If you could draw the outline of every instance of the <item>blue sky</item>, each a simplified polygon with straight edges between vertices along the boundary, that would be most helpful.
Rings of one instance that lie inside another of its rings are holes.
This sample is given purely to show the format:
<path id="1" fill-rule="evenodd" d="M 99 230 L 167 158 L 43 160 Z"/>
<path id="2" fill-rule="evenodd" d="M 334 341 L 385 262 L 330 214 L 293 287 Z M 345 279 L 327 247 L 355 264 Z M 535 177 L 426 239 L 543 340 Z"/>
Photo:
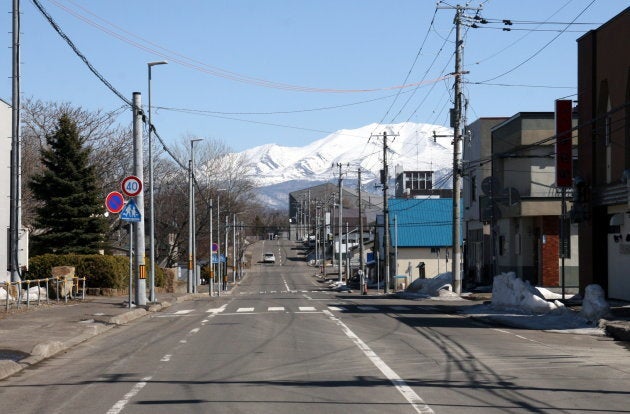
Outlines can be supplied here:
<path id="1" fill-rule="evenodd" d="M 434 0 L 186 0 L 180 1 L 146 0 L 39 0 L 52 17 L 100 73 L 119 91 L 129 98 L 134 90 L 142 93 L 145 106 L 147 102 L 147 62 L 168 59 L 169 65 L 153 67 L 152 92 L 153 122 L 161 136 L 170 143 L 194 136 L 221 140 L 237 151 L 268 143 L 299 147 L 337 130 L 356 128 L 375 122 L 417 122 L 447 125 L 453 78 L 441 79 L 454 70 L 454 10 L 438 9 Z M 487 0 L 478 15 L 492 22 L 480 28 L 464 28 L 467 112 L 469 123 L 482 116 L 510 116 L 520 111 L 552 111 L 554 99 L 569 97 L 576 99 L 576 39 L 590 29 L 597 27 L 630 5 L 628 0 Z M 22 0 L 21 47 L 22 95 L 48 101 L 65 101 L 89 109 L 115 110 L 124 106 L 87 68 L 56 33 L 30 0 Z M 2 21 L 5 48 L 0 58 L 1 98 L 11 102 L 11 2 L 5 0 Z M 513 31 L 503 31 L 502 19 L 511 19 Z M 122 123 L 131 123 L 131 112 L 120 117 Z M 408 83 L 416 86 L 399 88 Z"/>

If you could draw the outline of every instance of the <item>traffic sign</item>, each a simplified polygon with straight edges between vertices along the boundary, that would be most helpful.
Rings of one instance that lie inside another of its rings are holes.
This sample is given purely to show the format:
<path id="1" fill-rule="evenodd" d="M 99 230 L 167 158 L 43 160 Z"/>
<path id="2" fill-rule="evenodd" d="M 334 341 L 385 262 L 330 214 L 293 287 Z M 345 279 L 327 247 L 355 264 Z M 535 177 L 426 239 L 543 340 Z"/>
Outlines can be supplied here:
<path id="1" fill-rule="evenodd" d="M 121 186 L 123 193 L 130 197 L 134 197 L 138 195 L 142 190 L 142 181 L 138 177 L 134 176 L 128 176 L 123 179 Z"/>
<path id="2" fill-rule="evenodd" d="M 114 191 L 109 193 L 106 197 L 106 206 L 107 210 L 111 213 L 116 214 L 121 212 L 124 206 L 124 197 L 119 191 Z"/>
<path id="3" fill-rule="evenodd" d="M 216 243 L 212 243 L 212 250 L 213 252 L 217 252 L 218 250 L 218 244 Z"/>
<path id="4" fill-rule="evenodd" d="M 131 222 L 139 222 L 141 219 L 141 215 L 139 210 L 134 199 L 130 199 L 126 204 L 122 210 L 120 217 L 121 220 Z"/>

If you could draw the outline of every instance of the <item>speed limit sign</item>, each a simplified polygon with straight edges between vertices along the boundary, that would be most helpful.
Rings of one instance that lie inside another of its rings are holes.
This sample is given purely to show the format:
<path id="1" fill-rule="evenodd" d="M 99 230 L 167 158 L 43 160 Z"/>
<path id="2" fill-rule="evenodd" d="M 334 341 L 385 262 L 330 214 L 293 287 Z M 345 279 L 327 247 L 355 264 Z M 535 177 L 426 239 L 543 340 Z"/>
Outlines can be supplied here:
<path id="1" fill-rule="evenodd" d="M 122 180 L 121 188 L 124 194 L 130 197 L 134 197 L 138 195 L 142 190 L 142 181 L 138 177 L 134 176 L 128 176 Z"/>

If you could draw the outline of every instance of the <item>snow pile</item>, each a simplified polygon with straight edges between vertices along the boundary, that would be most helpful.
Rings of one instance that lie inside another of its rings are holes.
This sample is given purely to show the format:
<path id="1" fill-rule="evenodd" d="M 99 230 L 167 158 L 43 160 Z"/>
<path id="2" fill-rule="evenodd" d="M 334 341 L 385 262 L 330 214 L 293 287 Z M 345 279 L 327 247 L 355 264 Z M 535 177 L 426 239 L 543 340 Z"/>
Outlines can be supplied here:
<path id="1" fill-rule="evenodd" d="M 35 286 L 28 289 L 28 291 L 24 290 L 22 294 L 22 300 L 25 301 L 27 300 L 27 294 L 28 296 L 28 300 L 30 301 L 45 300 L 47 296 L 47 292 L 45 288 L 44 287 L 40 287 Z"/>
<path id="2" fill-rule="evenodd" d="M 591 322 L 596 322 L 610 311 L 609 303 L 605 299 L 605 294 L 603 288 L 598 285 L 593 284 L 587 286 L 585 289 L 585 296 L 582 303 L 582 307 L 580 314 L 582 317 Z"/>
<path id="3" fill-rule="evenodd" d="M 548 302 L 540 291 L 535 288 L 527 281 L 518 278 L 514 272 L 509 272 L 494 277 L 492 292 L 492 308 L 497 309 L 517 309 L 523 312 L 537 314 L 545 314 L 565 307 L 561 302 Z"/>
<path id="4" fill-rule="evenodd" d="M 429 296 L 444 296 L 443 292 L 447 291 L 452 292 L 452 287 L 451 283 L 452 279 L 452 272 L 447 272 L 438 275 L 433 278 L 417 279 L 410 284 L 406 291 L 408 292 L 412 292 Z"/>

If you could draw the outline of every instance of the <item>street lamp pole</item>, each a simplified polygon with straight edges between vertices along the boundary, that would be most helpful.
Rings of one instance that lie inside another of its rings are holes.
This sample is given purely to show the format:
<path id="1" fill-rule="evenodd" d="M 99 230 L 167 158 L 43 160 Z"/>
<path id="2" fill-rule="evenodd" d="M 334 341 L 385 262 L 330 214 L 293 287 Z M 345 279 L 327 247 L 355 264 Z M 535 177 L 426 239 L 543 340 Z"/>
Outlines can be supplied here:
<path id="1" fill-rule="evenodd" d="M 151 119 L 151 75 L 153 66 L 167 64 L 167 61 L 156 61 L 147 63 L 148 71 L 148 121 L 149 125 L 148 132 L 148 145 L 149 149 L 148 153 L 149 159 L 149 192 L 150 202 L 149 206 L 150 214 L 150 236 L 149 240 L 150 244 L 150 296 L 149 301 L 153 303 L 156 300 L 155 295 L 155 226 L 154 191 L 154 184 L 152 132 L 153 126 Z"/>
<path id="2" fill-rule="evenodd" d="M 195 233 L 195 206 L 194 187 L 195 175 L 194 171 L 195 167 L 194 154 L 194 143 L 203 140 L 199 139 L 194 139 L 190 141 L 191 147 L 191 156 L 189 170 L 190 168 L 189 177 L 189 252 L 188 293 L 196 293 L 197 288 L 196 273 Z"/>

